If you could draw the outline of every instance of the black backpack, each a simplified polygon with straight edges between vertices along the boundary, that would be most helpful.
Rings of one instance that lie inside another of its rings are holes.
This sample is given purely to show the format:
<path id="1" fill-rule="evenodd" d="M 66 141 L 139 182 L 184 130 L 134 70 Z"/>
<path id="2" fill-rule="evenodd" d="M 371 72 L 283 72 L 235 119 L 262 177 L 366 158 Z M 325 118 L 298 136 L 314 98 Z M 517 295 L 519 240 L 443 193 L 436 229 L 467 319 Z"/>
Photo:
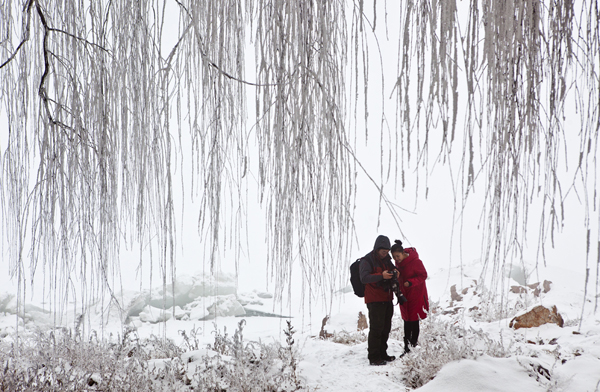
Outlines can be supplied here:
<path id="1" fill-rule="evenodd" d="M 360 263 L 362 259 L 361 257 L 351 264 L 350 269 L 350 281 L 352 285 L 355 294 L 359 297 L 364 297 L 365 285 L 361 282 L 360 275 Z"/>

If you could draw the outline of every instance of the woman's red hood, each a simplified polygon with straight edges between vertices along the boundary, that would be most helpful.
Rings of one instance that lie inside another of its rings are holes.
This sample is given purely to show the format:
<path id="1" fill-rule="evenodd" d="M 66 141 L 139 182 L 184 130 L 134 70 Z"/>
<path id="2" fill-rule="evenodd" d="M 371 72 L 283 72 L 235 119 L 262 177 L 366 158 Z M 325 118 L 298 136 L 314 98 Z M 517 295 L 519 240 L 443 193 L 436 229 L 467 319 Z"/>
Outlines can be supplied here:
<path id="1" fill-rule="evenodd" d="M 410 255 L 404 259 L 401 263 L 408 263 L 414 260 L 419 259 L 419 257 L 418 253 L 415 248 L 405 248 L 404 251 Z"/>

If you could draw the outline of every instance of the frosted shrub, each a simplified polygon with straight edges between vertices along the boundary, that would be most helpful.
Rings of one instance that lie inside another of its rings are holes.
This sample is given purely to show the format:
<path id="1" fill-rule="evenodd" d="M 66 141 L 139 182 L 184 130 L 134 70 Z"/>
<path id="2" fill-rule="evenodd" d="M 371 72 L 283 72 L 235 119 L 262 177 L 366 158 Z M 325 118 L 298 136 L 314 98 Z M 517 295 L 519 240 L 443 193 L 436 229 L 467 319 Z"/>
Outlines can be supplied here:
<path id="1" fill-rule="evenodd" d="M 367 334 L 363 331 L 354 331 L 350 332 L 344 331 L 335 332 L 331 338 L 333 342 L 342 344 L 351 345 L 359 344 L 367 341 Z"/>
<path id="2" fill-rule="evenodd" d="M 419 345 L 411 350 L 404 358 L 405 370 L 404 380 L 407 387 L 418 388 L 430 381 L 444 365 L 450 362 L 462 359 L 474 359 L 483 355 L 488 355 L 494 357 L 508 357 L 508 352 L 502 344 L 491 339 L 483 331 L 463 327 L 454 320 L 444 319 L 437 313 L 430 313 L 427 319 L 421 321 L 421 332 L 419 336 Z M 392 337 L 403 341 L 400 330 L 392 330 Z"/>
<path id="3" fill-rule="evenodd" d="M 111 336 L 107 339 L 99 339 L 95 333 L 85 340 L 78 330 L 57 329 L 6 337 L 0 341 L 0 392 L 101 391 L 119 392 L 142 391 L 146 392 L 215 391 L 294 391 L 302 388 L 303 384 L 297 374 L 298 350 L 293 338 L 294 330 L 289 321 L 285 331 L 286 345 L 278 343 L 246 342 L 243 337 L 244 319 L 230 338 L 226 331 L 222 334 L 216 329 L 214 343 L 208 346 L 206 350 L 200 350 L 196 330 L 189 332 L 179 332 L 184 336 L 183 348 L 176 345 L 171 341 L 154 336 L 141 340 L 133 329 L 127 329 L 122 336 Z M 185 362 L 181 359 L 186 351 L 190 354 L 200 353 L 197 360 L 192 354 Z"/>
<path id="4" fill-rule="evenodd" d="M 202 364 L 198 365 L 190 381 L 195 391 L 212 391 L 216 390 L 239 391 L 295 391 L 301 389 L 303 385 L 297 374 L 298 351 L 293 338 L 294 330 L 289 320 L 285 332 L 287 345 L 283 346 L 278 343 L 267 344 L 260 342 L 245 342 L 243 338 L 243 328 L 246 320 L 242 320 L 231 338 L 224 330 L 223 334 L 216 330 L 214 343 L 207 348 L 214 352 L 216 356 L 205 355 L 202 359 Z"/>
<path id="5" fill-rule="evenodd" d="M 286 337 L 286 346 L 279 349 L 279 358 L 284 362 L 283 371 L 284 378 L 289 378 L 286 383 L 290 389 L 295 390 L 301 389 L 302 385 L 297 373 L 298 355 L 298 350 L 294 343 L 293 335 L 295 332 L 289 320 L 288 319 L 286 331 L 284 330 Z"/>
<path id="6" fill-rule="evenodd" d="M 34 334 L 22 335 L 18 337 L 19 345 L 0 342 L 0 363 L 2 367 L 0 378 L 0 391 L 34 391 L 38 392 L 53 391 L 92 391 L 99 390 L 115 392 L 124 391 L 162 391 L 175 390 L 168 387 L 181 382 L 178 373 L 169 369 L 148 369 L 146 360 L 149 356 L 132 330 L 127 330 L 122 337 L 105 342 L 97 339 L 94 333 L 87 341 L 78 334 L 65 329 L 57 329 L 45 332 L 39 331 Z"/>
<path id="7" fill-rule="evenodd" d="M 154 335 L 151 335 L 150 338 L 146 339 L 139 343 L 142 349 L 141 351 L 144 358 L 147 359 L 152 359 L 175 358 L 182 354 L 184 351 L 181 347 L 177 346 L 171 339 L 160 338 Z"/>
<path id="8" fill-rule="evenodd" d="M 192 351 L 199 350 L 200 346 L 199 340 L 198 338 L 198 334 L 201 329 L 202 328 L 195 328 L 190 331 L 189 337 L 185 330 L 180 330 L 179 332 L 182 336 L 184 340 L 184 345 L 186 346 L 187 350 Z"/>
<path id="9" fill-rule="evenodd" d="M 479 299 L 480 305 L 472 308 L 468 310 L 468 314 L 472 317 L 474 321 L 485 322 L 492 322 L 513 317 L 524 310 L 526 310 L 534 300 L 531 295 L 524 293 L 519 295 L 513 294 L 509 294 L 504 298 L 500 295 L 495 295 L 492 293 L 487 292 L 483 294 L 481 299 Z"/>

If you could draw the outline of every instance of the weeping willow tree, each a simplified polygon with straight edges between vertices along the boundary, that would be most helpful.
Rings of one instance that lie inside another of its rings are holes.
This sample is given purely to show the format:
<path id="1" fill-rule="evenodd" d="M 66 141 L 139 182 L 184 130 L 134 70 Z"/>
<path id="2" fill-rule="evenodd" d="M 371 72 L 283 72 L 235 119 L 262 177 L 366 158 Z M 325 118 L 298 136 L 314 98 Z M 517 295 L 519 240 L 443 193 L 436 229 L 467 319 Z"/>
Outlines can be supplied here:
<path id="1" fill-rule="evenodd" d="M 468 5 L 450 1 L 402 1 L 397 13 L 388 14 L 388 3 L 367 2 L 266 0 L 142 1 L 0 0 L 0 100 L 8 120 L 8 144 L 2 147 L 2 207 L 11 274 L 25 286 L 41 268 L 56 304 L 64 304 L 73 293 L 73 278 L 82 283 L 81 305 L 110 294 L 119 271 L 119 248 L 124 240 L 144 248 L 149 243 L 164 284 L 175 277 L 176 221 L 174 187 L 176 181 L 200 198 L 199 236 L 209 249 L 207 260 L 213 269 L 226 231 L 235 242 L 243 236 L 239 229 L 246 212 L 245 185 L 251 165 L 256 164 L 260 198 L 266 217 L 269 268 L 279 293 L 290 282 L 293 261 L 301 264 L 304 283 L 319 292 L 330 293 L 345 266 L 353 232 L 357 172 L 362 168 L 352 130 L 358 113 L 367 120 L 369 109 L 367 98 L 359 111 L 360 96 L 368 95 L 372 36 L 380 25 L 400 25 L 398 67 L 393 93 L 398 104 L 394 143 L 382 147 L 400 150 L 398 164 L 389 166 L 402 186 L 410 164 L 426 168 L 430 154 L 443 161 L 459 158 L 459 169 L 452 172 L 458 215 L 478 182 L 485 188 L 484 235 L 486 271 L 499 279 L 504 260 L 520 251 L 531 202 L 541 199 L 544 205 L 540 229 L 543 242 L 562 224 L 564 190 L 557 176 L 566 132 L 578 133 L 580 157 L 576 177 L 588 190 L 595 189 L 600 105 L 599 52 L 600 18 L 597 1 L 471 1 Z M 565 105 L 574 97 L 581 120 L 580 128 L 565 130 Z M 192 156 L 193 174 L 177 178 L 184 151 Z M 595 193 L 586 203 L 589 212 L 599 209 Z M 432 143 L 432 132 L 442 132 L 442 144 Z M 392 90 L 383 74 L 379 76 L 384 89 Z M 246 77 L 248 64 L 254 64 L 252 78 Z M 582 220 L 591 228 L 590 212 Z M 594 241 L 588 234 L 588 255 Z M 257 149 L 257 162 L 249 161 Z"/>
<path id="2" fill-rule="evenodd" d="M 590 214 L 599 208 L 596 191 L 598 139 L 600 128 L 600 9 L 597 1 L 535 1 L 471 1 L 457 12 L 458 2 L 410 1 L 403 5 L 399 70 L 396 86 L 399 122 L 405 131 L 400 138 L 406 161 L 410 161 L 414 145 L 417 161 L 426 161 L 432 151 L 438 154 L 436 159 L 450 160 L 452 156 L 460 156 L 459 169 L 452 173 L 457 211 L 463 211 L 476 182 L 484 182 L 485 203 L 481 219 L 484 234 L 483 275 L 491 274 L 491 290 L 502 290 L 503 270 L 511 260 L 522 260 L 524 240 L 527 236 L 528 221 L 538 219 L 540 259 L 548 243 L 554 246 L 554 232 L 562 227 L 565 215 L 564 202 L 568 192 L 581 188 L 585 215 L 580 218 L 587 229 L 586 292 L 593 263 L 590 258 L 596 255 L 596 308 L 598 295 L 598 272 L 600 265 L 600 238 L 592 239 L 592 232 L 598 233 L 598 226 L 592 223 Z M 570 179 L 561 178 L 560 167 L 566 165 L 568 149 L 577 156 L 574 174 Z M 441 148 L 430 146 L 430 129 L 442 128 Z M 541 216 L 529 216 L 530 206 L 535 203 L 542 203 Z M 579 146 L 567 145 L 567 141 L 579 140 Z M 464 128 L 457 128 L 457 120 L 464 121 Z M 416 87 L 410 90 L 411 80 L 416 80 Z M 580 115 L 578 122 L 567 116 Z"/>
<path id="3" fill-rule="evenodd" d="M 600 248 L 600 241 L 591 239 L 590 210 L 598 210 L 596 192 L 588 192 L 596 187 L 600 92 L 599 63 L 599 7 L 596 1 L 575 3 L 568 1 L 471 1 L 467 12 L 457 12 L 457 2 L 408 2 L 404 8 L 402 46 L 398 78 L 396 86 L 400 120 L 404 129 L 415 130 L 418 159 L 426 159 L 430 150 L 428 132 L 440 120 L 443 134 L 439 154 L 443 160 L 459 154 L 461 161 L 455 179 L 455 195 L 460 201 L 459 210 L 463 209 L 477 179 L 485 183 L 485 206 L 482 216 L 485 236 L 484 273 L 491 273 L 496 289 L 506 261 L 520 257 L 529 219 L 529 206 L 538 199 L 543 205 L 539 224 L 540 252 L 546 242 L 553 242 L 554 231 L 562 226 L 565 213 L 563 203 L 567 192 L 579 181 L 584 191 L 586 214 L 582 219 L 588 229 L 587 248 L 588 259 L 592 245 Z M 578 135 L 581 142 L 577 151 L 579 158 L 572 182 L 559 180 L 559 167 L 566 159 L 566 139 L 576 140 Z M 410 74 L 413 67 L 417 67 L 416 115 L 411 117 Z M 565 109 L 573 99 L 580 128 L 565 127 L 574 120 L 568 118 Z M 464 129 L 456 129 L 459 105 L 466 106 Z M 411 152 L 411 131 L 402 136 L 403 151 Z M 410 122 L 413 118 L 424 121 L 424 126 Z M 459 147 L 455 143 L 456 133 L 461 133 Z M 596 265 L 596 295 L 598 287 L 598 269 Z M 459 98 L 459 90 L 467 92 Z M 589 275 L 590 260 L 586 268 Z"/>

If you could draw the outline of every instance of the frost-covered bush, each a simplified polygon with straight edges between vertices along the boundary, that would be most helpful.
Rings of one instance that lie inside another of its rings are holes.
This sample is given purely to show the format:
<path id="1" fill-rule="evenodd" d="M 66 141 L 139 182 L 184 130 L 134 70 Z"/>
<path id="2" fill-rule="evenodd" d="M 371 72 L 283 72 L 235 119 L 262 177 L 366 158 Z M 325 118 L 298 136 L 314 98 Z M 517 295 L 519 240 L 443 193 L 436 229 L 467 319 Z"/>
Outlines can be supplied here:
<path id="1" fill-rule="evenodd" d="M 474 359 L 483 355 L 495 357 L 506 357 L 509 353 L 502 341 L 498 342 L 492 339 L 483 331 L 465 327 L 455 320 L 441 316 L 439 312 L 431 313 L 420 323 L 421 331 L 419 337 L 419 345 L 411 349 L 410 353 L 404 356 L 405 371 L 404 380 L 406 385 L 412 388 L 417 388 L 425 384 L 432 379 L 444 365 L 450 362 L 462 359 Z M 399 340 L 403 340 L 401 329 L 393 329 L 391 336 Z"/>
<path id="2" fill-rule="evenodd" d="M 174 369 L 167 367 L 149 369 L 147 359 L 153 355 L 154 349 L 149 351 L 145 349 L 156 346 L 156 340 L 151 340 L 141 343 L 133 330 L 128 330 L 121 336 L 100 341 L 94 333 L 89 339 L 83 339 L 77 330 L 73 332 L 66 329 L 56 329 L 48 331 L 39 331 L 33 334 L 22 333 L 9 344 L 4 339 L 0 344 L 0 364 L 2 368 L 0 376 L 0 391 L 94 391 L 98 390 L 109 391 L 175 391 L 171 386 L 181 383 L 181 376 Z"/>
<path id="3" fill-rule="evenodd" d="M 293 338 L 294 330 L 289 320 L 285 332 L 286 338 L 286 346 L 277 343 L 267 344 L 260 342 L 246 342 L 243 338 L 243 329 L 245 321 L 241 320 L 234 334 L 230 337 L 225 330 L 222 334 L 216 329 L 214 343 L 207 348 L 216 355 L 203 355 L 201 361 L 197 364 L 189 382 L 194 387 L 194 391 L 264 391 L 295 391 L 303 388 L 303 384 L 297 373 L 298 351 Z"/>
<path id="4" fill-rule="evenodd" d="M 32 333 L 22 332 L 17 336 L 5 336 L 0 342 L 0 392 L 101 391 L 119 392 L 140 391 L 174 392 L 191 391 L 294 391 L 302 388 L 303 384 L 297 374 L 298 350 L 293 338 L 294 330 L 289 321 L 285 332 L 286 344 L 243 341 L 243 319 L 232 337 L 216 330 L 214 343 L 205 349 L 201 348 L 197 338 L 198 331 L 182 332 L 184 341 L 181 348 L 169 340 L 155 337 L 141 339 L 133 329 L 127 329 L 122 336 L 110 336 L 106 339 L 101 339 L 94 333 L 88 338 L 84 339 L 77 328 L 73 331 L 64 328 Z"/>
<path id="5" fill-rule="evenodd" d="M 362 343 L 367 341 L 367 333 L 360 331 L 346 332 L 348 331 L 341 331 L 339 332 L 335 332 L 331 338 L 333 342 L 342 344 L 351 345 Z"/>

